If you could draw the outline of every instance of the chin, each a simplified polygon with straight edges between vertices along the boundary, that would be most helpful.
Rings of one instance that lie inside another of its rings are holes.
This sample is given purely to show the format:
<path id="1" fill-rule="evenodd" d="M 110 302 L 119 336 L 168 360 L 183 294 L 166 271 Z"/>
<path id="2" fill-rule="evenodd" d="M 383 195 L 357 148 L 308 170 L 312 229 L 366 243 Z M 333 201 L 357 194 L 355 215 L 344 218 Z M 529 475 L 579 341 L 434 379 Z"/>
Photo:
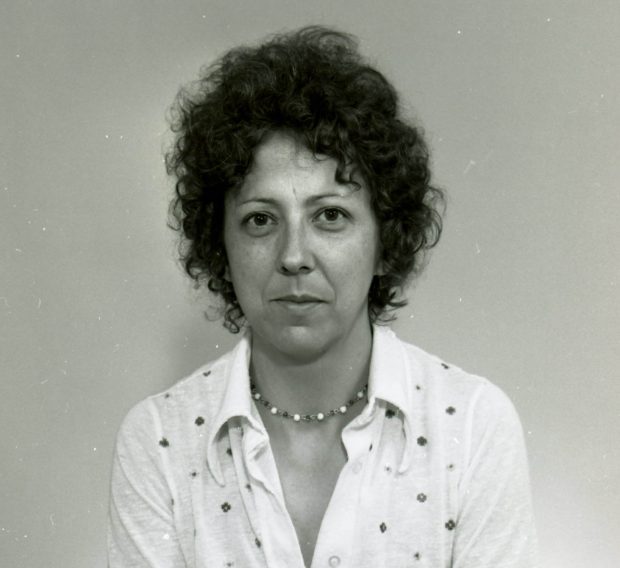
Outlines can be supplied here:
<path id="1" fill-rule="evenodd" d="M 269 343 L 279 352 L 288 358 L 302 362 L 310 362 L 323 355 L 333 343 L 332 335 L 327 330 L 308 326 L 286 326 L 268 334 Z"/>

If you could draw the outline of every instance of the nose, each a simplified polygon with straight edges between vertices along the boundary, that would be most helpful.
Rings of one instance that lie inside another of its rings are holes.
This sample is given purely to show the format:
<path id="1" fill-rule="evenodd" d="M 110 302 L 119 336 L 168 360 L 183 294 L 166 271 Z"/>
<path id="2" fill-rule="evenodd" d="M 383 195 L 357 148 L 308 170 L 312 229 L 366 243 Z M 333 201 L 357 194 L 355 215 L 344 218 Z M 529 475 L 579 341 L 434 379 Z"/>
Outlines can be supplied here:
<path id="1" fill-rule="evenodd" d="M 282 234 L 278 263 L 280 272 L 287 275 L 295 275 L 312 271 L 314 264 L 314 259 L 311 248 L 306 229 L 303 223 L 296 223 L 288 226 Z"/>

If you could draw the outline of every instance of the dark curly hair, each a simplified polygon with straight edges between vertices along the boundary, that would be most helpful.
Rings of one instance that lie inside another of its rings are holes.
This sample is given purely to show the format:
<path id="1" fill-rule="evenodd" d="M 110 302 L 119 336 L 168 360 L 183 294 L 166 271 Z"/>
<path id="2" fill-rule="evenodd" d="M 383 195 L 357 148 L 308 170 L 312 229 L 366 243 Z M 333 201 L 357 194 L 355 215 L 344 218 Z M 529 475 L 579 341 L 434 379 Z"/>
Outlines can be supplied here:
<path id="1" fill-rule="evenodd" d="M 391 319 L 387 311 L 407 304 L 399 295 L 408 278 L 422 267 L 422 251 L 436 245 L 441 232 L 442 191 L 430 184 L 429 155 L 421 131 L 401 119 L 397 93 L 383 75 L 367 63 L 358 53 L 356 40 L 350 35 L 323 27 L 309 26 L 290 33 L 277 35 L 256 47 L 240 47 L 230 50 L 205 70 L 196 82 L 180 91 L 172 108 L 171 127 L 177 138 L 166 156 L 167 171 L 176 178 L 175 196 L 171 204 L 171 226 L 180 232 L 180 256 L 186 271 L 197 285 L 206 281 L 209 290 L 221 296 L 225 303 L 224 324 L 233 333 L 239 332 L 244 316 L 232 285 L 225 277 L 227 261 L 223 238 L 224 198 L 226 192 L 241 185 L 252 164 L 253 153 L 267 133 L 279 130 L 291 132 L 315 154 L 327 155 L 338 162 L 336 181 L 360 186 L 352 177 L 361 176 L 371 195 L 371 202 L 379 225 L 385 274 L 374 277 L 369 292 L 369 312 L 372 321 Z"/>

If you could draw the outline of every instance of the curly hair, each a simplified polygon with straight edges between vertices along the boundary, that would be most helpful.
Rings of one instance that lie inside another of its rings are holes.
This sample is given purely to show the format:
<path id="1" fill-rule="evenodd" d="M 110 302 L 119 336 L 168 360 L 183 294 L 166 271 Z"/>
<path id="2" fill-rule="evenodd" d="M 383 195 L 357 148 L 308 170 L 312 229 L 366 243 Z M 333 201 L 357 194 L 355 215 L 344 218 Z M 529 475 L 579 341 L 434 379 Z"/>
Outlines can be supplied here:
<path id="1" fill-rule="evenodd" d="M 387 312 L 407 304 L 399 295 L 410 276 L 421 270 L 423 251 L 437 244 L 442 228 L 440 209 L 444 202 L 442 191 L 430 184 L 429 153 L 420 129 L 406 122 L 401 116 L 397 92 L 384 76 L 365 61 L 358 52 L 355 37 L 324 27 L 312 26 L 276 36 L 255 47 L 240 47 L 232 49 L 203 71 L 200 78 L 189 87 L 181 89 L 172 108 L 171 127 L 176 139 L 166 156 L 167 172 L 176 178 L 175 195 L 170 206 L 171 226 L 180 232 L 179 254 L 186 272 L 199 285 L 206 282 L 208 289 L 225 300 L 224 325 L 235 334 L 243 324 L 243 312 L 231 283 L 225 278 L 227 262 L 223 238 L 224 198 L 226 192 L 241 185 L 252 164 L 253 153 L 267 133 L 279 130 L 291 132 L 316 155 L 327 155 L 337 161 L 336 181 L 361 186 L 352 178 L 363 179 L 370 193 L 372 206 L 379 225 L 384 274 L 373 278 L 369 292 L 369 313 L 372 321 L 393 319 Z"/>

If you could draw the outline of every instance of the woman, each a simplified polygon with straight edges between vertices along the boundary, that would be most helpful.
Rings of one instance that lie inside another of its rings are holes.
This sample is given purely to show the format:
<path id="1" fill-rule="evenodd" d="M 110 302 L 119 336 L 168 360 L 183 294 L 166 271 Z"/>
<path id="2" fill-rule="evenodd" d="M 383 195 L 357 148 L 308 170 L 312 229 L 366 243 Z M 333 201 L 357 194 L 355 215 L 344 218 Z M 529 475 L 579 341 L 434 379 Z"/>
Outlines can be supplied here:
<path id="1" fill-rule="evenodd" d="M 533 567 L 534 543 L 524 444 L 518 418 L 510 402 L 495 386 L 401 341 L 384 325 L 391 310 L 404 304 L 397 294 L 421 265 L 423 251 L 436 244 L 440 231 L 441 192 L 430 185 L 427 150 L 419 131 L 400 117 L 396 92 L 383 76 L 360 57 L 350 36 L 316 26 L 275 37 L 258 47 L 233 49 L 205 72 L 193 90 L 179 94 L 174 125 L 177 139 L 166 163 L 177 181 L 172 211 L 182 235 L 181 251 L 187 273 L 223 299 L 225 326 L 244 335 L 234 350 L 160 394 L 143 401 L 130 412 L 119 433 L 113 473 L 109 539 L 110 565 L 168 567 L 245 566 L 336 566 Z"/>

